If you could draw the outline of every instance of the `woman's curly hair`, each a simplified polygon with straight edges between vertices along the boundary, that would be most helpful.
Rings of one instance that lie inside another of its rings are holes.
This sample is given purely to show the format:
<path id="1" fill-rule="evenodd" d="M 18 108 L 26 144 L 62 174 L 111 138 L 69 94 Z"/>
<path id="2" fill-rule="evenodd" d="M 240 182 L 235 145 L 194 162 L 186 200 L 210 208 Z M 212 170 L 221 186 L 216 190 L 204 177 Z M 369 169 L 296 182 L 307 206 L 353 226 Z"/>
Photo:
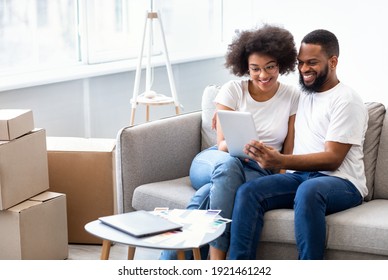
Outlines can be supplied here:
<path id="1" fill-rule="evenodd" d="M 230 69 L 231 73 L 237 76 L 242 76 L 247 75 L 249 71 L 248 58 L 251 54 L 255 53 L 272 57 L 276 60 L 279 66 L 279 74 L 286 74 L 295 71 L 297 59 L 297 52 L 293 36 L 289 31 L 283 28 L 267 24 L 256 30 L 252 30 L 242 31 L 233 41 L 228 47 L 228 50 L 225 57 L 226 57 L 225 67 Z"/>

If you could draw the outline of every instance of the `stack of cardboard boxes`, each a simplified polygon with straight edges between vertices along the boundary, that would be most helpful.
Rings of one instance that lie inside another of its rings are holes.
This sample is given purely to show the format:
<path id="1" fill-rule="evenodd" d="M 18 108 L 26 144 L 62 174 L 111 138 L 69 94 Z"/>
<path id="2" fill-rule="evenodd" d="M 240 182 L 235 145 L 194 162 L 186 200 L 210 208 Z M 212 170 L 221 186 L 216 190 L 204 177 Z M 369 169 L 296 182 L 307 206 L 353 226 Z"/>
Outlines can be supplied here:
<path id="1" fill-rule="evenodd" d="M 15 110 L 1 109 L 0 114 L 0 249 L 0 259 L 66 259 L 68 255 L 68 247 L 66 201 L 66 194 L 49 191 L 49 184 L 48 161 L 46 143 L 46 133 L 44 129 L 36 129 L 34 125 L 32 110 Z"/>

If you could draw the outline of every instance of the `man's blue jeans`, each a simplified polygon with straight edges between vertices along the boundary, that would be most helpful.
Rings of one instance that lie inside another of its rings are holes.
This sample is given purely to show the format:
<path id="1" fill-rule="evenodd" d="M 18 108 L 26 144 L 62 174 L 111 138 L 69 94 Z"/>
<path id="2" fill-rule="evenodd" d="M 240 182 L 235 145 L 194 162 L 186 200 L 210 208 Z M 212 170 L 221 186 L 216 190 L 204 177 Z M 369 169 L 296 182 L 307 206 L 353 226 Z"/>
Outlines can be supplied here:
<path id="1" fill-rule="evenodd" d="M 233 208 L 235 195 L 238 188 L 244 183 L 258 177 L 272 174 L 272 172 L 261 168 L 256 162 L 252 161 L 247 162 L 241 159 L 231 156 L 227 152 L 219 151 L 216 147 L 212 147 L 198 154 L 193 161 L 190 170 L 190 177 L 193 188 L 197 190 L 186 209 L 216 209 L 221 210 L 220 216 L 231 219 Z M 230 244 L 230 223 L 227 224 L 225 232 L 218 238 L 210 243 L 211 246 L 227 252 Z M 161 259 L 175 259 L 176 252 L 170 251 L 170 252 L 162 251 Z"/>
<path id="2" fill-rule="evenodd" d="M 299 259 L 323 259 L 326 236 L 326 215 L 342 211 L 361 204 L 363 199 L 356 187 L 350 181 L 338 177 L 330 176 L 317 172 L 293 172 L 295 173 L 277 174 L 259 178 L 246 183 L 239 188 L 237 192 L 232 217 L 230 255 L 230 259 L 255 259 L 259 239 L 263 226 L 263 217 L 265 212 L 274 209 L 287 208 L 294 209 L 295 236 L 299 255 Z"/>

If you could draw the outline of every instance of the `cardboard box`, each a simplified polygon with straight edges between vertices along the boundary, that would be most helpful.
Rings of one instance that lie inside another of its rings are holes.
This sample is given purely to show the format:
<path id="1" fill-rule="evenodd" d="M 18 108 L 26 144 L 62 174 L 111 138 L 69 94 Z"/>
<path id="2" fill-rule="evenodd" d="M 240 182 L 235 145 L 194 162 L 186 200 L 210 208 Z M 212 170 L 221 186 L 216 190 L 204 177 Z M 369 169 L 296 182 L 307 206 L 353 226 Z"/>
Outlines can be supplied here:
<path id="1" fill-rule="evenodd" d="M 66 194 L 67 200 L 68 233 L 69 243 L 88 244 L 101 244 L 102 240 L 85 231 L 84 226 L 89 222 L 97 219 L 102 216 L 111 215 L 117 213 L 115 187 L 115 139 L 109 139 L 62 137 L 47 137 L 49 180 L 50 190 Z"/>
<path id="2" fill-rule="evenodd" d="M 27 133 L 28 133 L 34 129 L 34 125 L 33 114 L 31 110 L 19 109 L 0 109 L 0 140 L 12 140 L 17 138 Z"/>
<path id="3" fill-rule="evenodd" d="M 0 141 L 0 210 L 7 209 L 29 198 L 49 189 L 48 167 L 46 143 L 46 134 L 44 129 L 37 129 L 25 135 L 10 141 Z"/>
<path id="4" fill-rule="evenodd" d="M 52 192 L 44 192 L 6 210 L 0 211 L 0 248 L 0 259 L 17 260 L 62 260 L 68 257 L 67 229 L 66 208 L 66 195 Z"/>

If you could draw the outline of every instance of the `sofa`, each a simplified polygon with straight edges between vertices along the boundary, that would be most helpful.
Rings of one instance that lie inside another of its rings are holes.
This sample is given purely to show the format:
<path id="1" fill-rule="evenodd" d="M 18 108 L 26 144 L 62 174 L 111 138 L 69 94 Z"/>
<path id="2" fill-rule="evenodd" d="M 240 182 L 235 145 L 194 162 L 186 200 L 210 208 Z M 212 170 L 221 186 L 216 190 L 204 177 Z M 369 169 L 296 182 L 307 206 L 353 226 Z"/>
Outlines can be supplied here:
<path id="1" fill-rule="evenodd" d="M 191 163 L 197 153 L 215 143 L 215 132 L 210 129 L 211 117 L 214 111 L 213 98 L 217 94 L 219 87 L 212 85 L 205 88 L 202 98 L 202 111 L 183 114 L 133 126 L 123 127 L 117 135 L 116 163 L 117 181 L 116 188 L 119 213 L 137 210 L 152 210 L 156 207 L 185 208 L 194 192 L 188 176 Z M 362 204 L 354 208 L 327 216 L 327 233 L 325 255 L 325 259 L 343 259 L 347 260 L 362 259 L 388 259 L 388 116 L 384 105 L 376 102 L 366 103 L 369 114 L 369 121 L 364 146 L 364 161 L 369 193 Z M 279 209 L 266 212 L 264 226 L 257 251 L 257 259 L 278 259 L 289 260 L 298 258 L 294 233 L 293 209 Z"/>

